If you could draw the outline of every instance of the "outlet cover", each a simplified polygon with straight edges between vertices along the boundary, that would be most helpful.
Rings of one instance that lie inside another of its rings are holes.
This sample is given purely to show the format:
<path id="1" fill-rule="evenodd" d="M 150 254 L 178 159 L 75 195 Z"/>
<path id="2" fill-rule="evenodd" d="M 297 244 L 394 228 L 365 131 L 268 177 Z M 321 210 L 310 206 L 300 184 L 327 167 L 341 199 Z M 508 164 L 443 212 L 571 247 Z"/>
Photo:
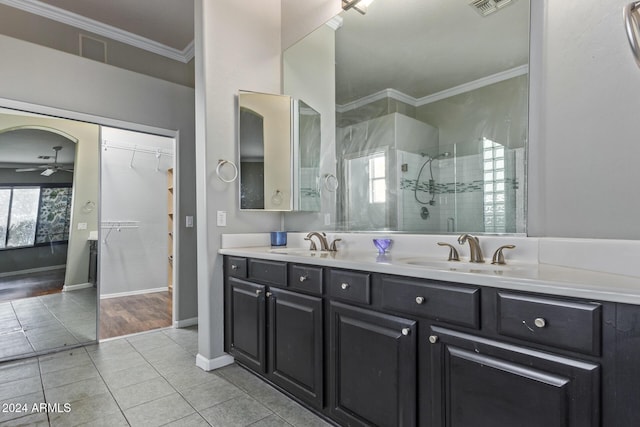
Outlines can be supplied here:
<path id="1" fill-rule="evenodd" d="M 222 227 L 228 226 L 227 225 L 227 212 L 225 211 L 217 211 L 217 226 Z"/>
<path id="2" fill-rule="evenodd" d="M 77 228 L 79 230 L 86 230 L 87 228 L 87 223 L 83 223 L 85 222 L 81 223 L 78 223 Z"/>

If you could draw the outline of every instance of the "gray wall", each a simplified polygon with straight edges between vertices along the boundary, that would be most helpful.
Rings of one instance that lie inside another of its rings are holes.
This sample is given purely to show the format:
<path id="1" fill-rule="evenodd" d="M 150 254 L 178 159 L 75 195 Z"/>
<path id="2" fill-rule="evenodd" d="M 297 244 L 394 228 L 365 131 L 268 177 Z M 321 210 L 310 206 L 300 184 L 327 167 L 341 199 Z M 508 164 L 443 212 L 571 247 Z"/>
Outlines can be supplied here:
<path id="1" fill-rule="evenodd" d="M 94 116 L 101 117 L 104 124 L 125 127 L 132 123 L 158 128 L 178 131 L 178 190 L 177 194 L 179 229 L 177 246 L 179 257 L 178 272 L 179 292 L 174 295 L 177 305 L 175 316 L 179 320 L 197 317 L 196 252 L 196 228 L 184 228 L 184 215 L 195 215 L 194 126 L 194 89 L 171 83 L 4 36 L 0 36 L 0 50 L 3 54 L 3 64 L 0 68 L 0 99 L 0 104 L 14 104 L 13 100 L 42 106 L 39 112 L 63 110 L 58 115 L 74 118 L 84 117 L 88 121 L 95 120 Z M 144 130 L 142 126 L 136 126 L 138 130 Z"/>
<path id="2" fill-rule="evenodd" d="M 237 94 L 239 90 L 246 90 L 270 93 L 280 93 L 281 66 L 280 17 L 280 0 L 264 0 L 258 8 L 253 0 L 240 0 L 232 2 L 195 1 L 196 26 L 196 130 L 197 178 L 199 233 L 198 250 L 199 332 L 199 359 L 211 360 L 223 355 L 223 303 L 222 258 L 218 253 L 221 233 L 240 233 L 275 230 L 280 228 L 281 214 L 271 212 L 239 212 L 238 182 L 224 183 L 216 177 L 215 171 L 219 158 L 237 162 Z M 215 220 L 217 211 L 227 211 L 227 227 L 217 227 Z"/>
<path id="3" fill-rule="evenodd" d="M 640 106 L 640 70 L 634 62 L 623 27 L 622 10 L 629 0 L 574 0 L 556 1 L 532 2 L 534 7 L 532 67 L 532 129 L 529 152 L 529 235 L 626 239 L 640 239 L 640 201 L 637 188 L 640 176 L 637 160 L 640 156 L 640 131 L 638 127 Z"/>
<path id="4" fill-rule="evenodd" d="M 193 67 L 193 60 L 186 64 L 154 53 L 64 24 L 57 21 L 26 12 L 0 3 L 0 33 L 9 36 L 66 52 L 75 55 L 79 54 L 80 33 L 105 42 L 107 51 L 107 64 L 192 87 L 194 86 Z"/>

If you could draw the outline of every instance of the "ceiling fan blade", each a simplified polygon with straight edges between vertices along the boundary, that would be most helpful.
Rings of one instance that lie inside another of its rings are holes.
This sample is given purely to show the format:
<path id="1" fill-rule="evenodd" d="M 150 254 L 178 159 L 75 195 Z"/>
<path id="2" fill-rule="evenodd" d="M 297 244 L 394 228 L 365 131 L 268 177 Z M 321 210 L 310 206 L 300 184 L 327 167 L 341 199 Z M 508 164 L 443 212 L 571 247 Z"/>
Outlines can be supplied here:
<path id="1" fill-rule="evenodd" d="M 67 172 L 73 173 L 75 171 L 72 169 L 60 169 Z"/>
<path id="2" fill-rule="evenodd" d="M 41 169 L 39 168 L 17 168 L 19 169 L 15 169 L 15 172 L 26 172 L 37 171 Z"/>

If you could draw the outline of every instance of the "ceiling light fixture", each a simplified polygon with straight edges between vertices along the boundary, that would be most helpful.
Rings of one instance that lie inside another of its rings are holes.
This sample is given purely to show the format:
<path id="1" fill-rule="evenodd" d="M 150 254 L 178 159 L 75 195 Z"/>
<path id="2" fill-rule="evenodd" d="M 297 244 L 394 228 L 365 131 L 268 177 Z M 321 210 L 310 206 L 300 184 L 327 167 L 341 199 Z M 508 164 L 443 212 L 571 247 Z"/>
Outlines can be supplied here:
<path id="1" fill-rule="evenodd" d="M 368 6 L 375 0 L 342 0 L 342 8 L 346 11 L 350 9 L 353 9 L 364 15 L 366 13 Z"/>
<path id="2" fill-rule="evenodd" d="M 43 176 L 47 176 L 47 177 L 53 174 L 55 171 L 54 169 L 48 168 L 49 169 L 45 169 L 41 174 Z"/>

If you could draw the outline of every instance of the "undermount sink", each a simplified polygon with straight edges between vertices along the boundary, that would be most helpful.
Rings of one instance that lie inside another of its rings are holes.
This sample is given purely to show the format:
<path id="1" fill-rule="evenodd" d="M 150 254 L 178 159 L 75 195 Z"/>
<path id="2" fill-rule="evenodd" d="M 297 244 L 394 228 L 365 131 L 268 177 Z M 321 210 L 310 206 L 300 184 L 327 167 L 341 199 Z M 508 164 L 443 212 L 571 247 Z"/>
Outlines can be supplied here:
<path id="1" fill-rule="evenodd" d="M 406 258 L 399 261 L 408 265 L 420 266 L 434 269 L 454 271 L 467 272 L 471 273 L 478 272 L 482 272 L 499 273 L 507 271 L 523 270 L 526 267 L 506 264 L 476 263 L 471 263 L 467 261 L 447 261 L 424 258 Z"/>
<path id="2" fill-rule="evenodd" d="M 273 248 L 268 251 L 271 253 L 287 255 L 315 256 L 325 257 L 332 252 L 328 251 L 317 250 L 313 251 L 307 248 L 290 248 L 284 247 L 282 248 Z"/>

